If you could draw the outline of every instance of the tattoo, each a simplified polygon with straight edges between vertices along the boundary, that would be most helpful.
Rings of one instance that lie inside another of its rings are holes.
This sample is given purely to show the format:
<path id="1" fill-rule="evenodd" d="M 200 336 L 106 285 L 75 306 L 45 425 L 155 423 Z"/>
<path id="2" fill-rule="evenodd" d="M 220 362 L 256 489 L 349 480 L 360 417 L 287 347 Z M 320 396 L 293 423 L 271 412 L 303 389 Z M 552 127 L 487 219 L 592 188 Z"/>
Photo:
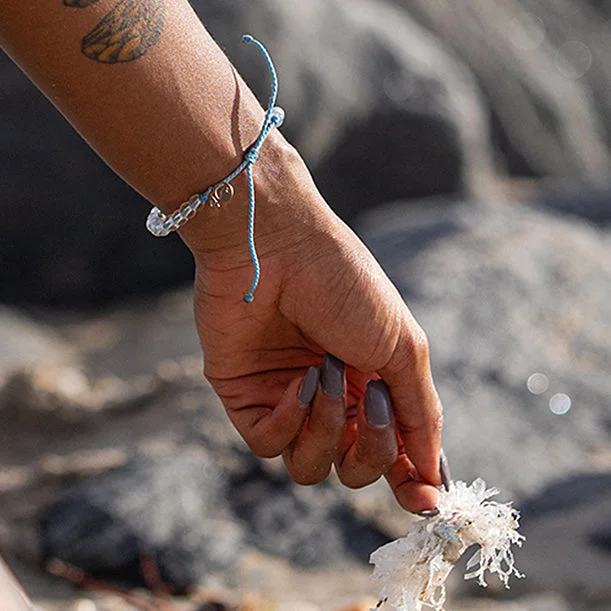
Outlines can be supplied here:
<path id="1" fill-rule="evenodd" d="M 165 11 L 164 0 L 120 0 L 116 6 L 104 17 L 92 31 L 83 38 L 81 49 L 82 53 L 92 60 L 102 63 L 113 64 L 133 61 L 147 53 L 149 49 L 156 45 L 161 36 L 165 21 Z M 99 0 L 63 0 L 65 6 L 84 8 Z"/>
<path id="2" fill-rule="evenodd" d="M 84 8 L 98 1 L 99 0 L 63 0 L 64 5 L 70 7 L 80 8 Z"/>

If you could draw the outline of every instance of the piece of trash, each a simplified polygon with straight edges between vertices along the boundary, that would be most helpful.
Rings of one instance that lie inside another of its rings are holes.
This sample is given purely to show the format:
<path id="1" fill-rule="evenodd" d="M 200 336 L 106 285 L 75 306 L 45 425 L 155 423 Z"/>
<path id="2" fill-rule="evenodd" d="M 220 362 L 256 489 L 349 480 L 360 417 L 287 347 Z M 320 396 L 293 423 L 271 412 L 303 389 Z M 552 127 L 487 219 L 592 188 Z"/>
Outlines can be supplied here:
<path id="1" fill-rule="evenodd" d="M 495 488 L 487 489 L 484 480 L 478 478 L 469 486 L 463 481 L 450 482 L 449 490 L 440 490 L 439 515 L 415 522 L 409 528 L 406 536 L 380 547 L 370 555 L 370 562 L 375 565 L 371 579 L 380 586 L 378 609 L 383 607 L 385 611 L 420 611 L 424 608 L 442 611 L 446 596 L 445 582 L 455 563 L 470 546 L 479 545 L 478 549 L 468 562 L 465 579 L 476 578 L 479 585 L 486 587 L 485 572 L 496 573 L 507 589 L 510 576 L 523 577 L 514 566 L 514 557 L 510 547 L 515 544 L 520 546 L 526 537 L 517 532 L 519 512 L 509 504 L 488 500 L 500 492 Z"/>

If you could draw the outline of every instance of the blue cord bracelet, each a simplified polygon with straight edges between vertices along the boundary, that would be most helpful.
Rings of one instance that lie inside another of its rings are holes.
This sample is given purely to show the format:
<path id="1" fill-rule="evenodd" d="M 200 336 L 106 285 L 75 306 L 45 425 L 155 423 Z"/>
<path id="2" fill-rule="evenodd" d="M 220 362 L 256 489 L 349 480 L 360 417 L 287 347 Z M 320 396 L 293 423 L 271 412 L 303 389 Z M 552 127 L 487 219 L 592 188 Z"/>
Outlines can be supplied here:
<path id="1" fill-rule="evenodd" d="M 167 215 L 156 207 L 151 210 L 146 221 L 146 226 L 150 233 L 157 237 L 165 236 L 181 227 L 196 214 L 200 207 L 206 203 L 211 207 L 220 207 L 232 198 L 234 191 L 231 181 L 243 171 L 246 170 L 249 197 L 248 234 L 248 246 L 254 270 L 254 277 L 250 288 L 243 299 L 246 303 L 251 303 L 254 299 L 254 292 L 258 285 L 260 278 L 260 265 L 255 246 L 254 233 L 255 209 L 255 191 L 253 175 L 253 167 L 258 158 L 261 147 L 274 127 L 279 128 L 283 123 L 285 116 L 284 110 L 280 107 L 275 105 L 278 91 L 278 81 L 276 71 L 271 58 L 266 48 L 257 40 L 250 35 L 244 35 L 241 40 L 247 44 L 253 44 L 259 49 L 267 64 L 272 82 L 271 92 L 261 130 L 254 144 L 245 152 L 243 160 L 233 171 L 220 181 L 202 193 L 193 195 L 189 200 L 185 202 L 173 213 Z"/>

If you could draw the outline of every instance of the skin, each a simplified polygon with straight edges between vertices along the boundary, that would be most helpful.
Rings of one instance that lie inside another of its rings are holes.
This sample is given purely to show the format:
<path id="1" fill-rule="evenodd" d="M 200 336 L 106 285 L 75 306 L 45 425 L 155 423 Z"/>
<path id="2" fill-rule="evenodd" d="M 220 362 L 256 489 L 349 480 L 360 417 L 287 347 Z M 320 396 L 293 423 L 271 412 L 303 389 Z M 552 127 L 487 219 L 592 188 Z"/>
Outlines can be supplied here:
<path id="1" fill-rule="evenodd" d="M 205 358 L 205 374 L 223 402 L 229 417 L 254 453 L 262 457 L 283 456 L 290 475 L 301 484 L 322 482 L 334 465 L 343 484 L 358 488 L 386 476 L 401 506 L 414 512 L 433 508 L 438 500 L 441 405 L 432 380 L 426 338 L 396 290 L 369 251 L 323 200 L 298 154 L 275 129 L 264 145 L 253 171 L 257 196 L 256 244 L 262 267 L 261 282 L 252 305 L 241 300 L 253 277 L 247 246 L 247 185 L 243 174 L 234 180 L 235 196 L 223 209 L 204 209 L 180 231 L 196 262 L 194 314 Z M 0 2 L 0 44 L 6 50 L 112 168 L 157 207 L 168 213 L 230 172 L 256 138 L 264 116 L 260 105 L 184 0 L 44 0 L 12 2 Z M 303 377 L 310 366 L 319 366 L 326 351 L 347 363 L 344 394 L 331 397 L 319 385 L 311 405 L 303 406 L 297 397 Z M 367 380 L 381 378 L 389 386 L 394 414 L 389 426 L 369 426 L 365 414 L 363 397 Z"/>

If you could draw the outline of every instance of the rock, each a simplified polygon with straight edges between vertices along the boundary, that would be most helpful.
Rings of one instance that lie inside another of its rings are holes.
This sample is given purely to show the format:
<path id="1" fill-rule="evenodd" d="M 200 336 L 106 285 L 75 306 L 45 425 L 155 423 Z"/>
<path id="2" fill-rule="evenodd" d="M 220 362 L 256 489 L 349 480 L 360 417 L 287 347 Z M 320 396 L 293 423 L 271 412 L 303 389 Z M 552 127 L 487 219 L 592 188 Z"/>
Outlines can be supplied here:
<path id="1" fill-rule="evenodd" d="M 370 552 L 389 540 L 372 523 L 357 519 L 344 501 L 342 490 L 328 482 L 312 488 L 303 488 L 293 483 L 285 473 L 276 474 L 251 455 L 230 465 L 215 453 L 199 449 L 179 452 L 176 456 L 152 459 L 139 457 L 127 465 L 71 487 L 42 513 L 41 528 L 45 559 L 55 558 L 76 566 L 93 575 L 112 575 L 138 582 L 142 560 L 154 559 L 165 582 L 179 588 L 197 584 L 235 585 L 237 563 L 245 545 L 285 559 L 297 566 L 314 568 L 357 561 L 366 563 Z"/>
<path id="2" fill-rule="evenodd" d="M 488 483 L 500 487 L 508 498 L 533 494 L 552 480 L 592 469 L 595 455 L 610 445 L 609 412 L 611 353 L 611 246 L 600 231 L 578 220 L 558 218 L 526 206 L 503 204 L 426 202 L 419 206 L 400 203 L 376 210 L 359 222 L 363 238 L 386 269 L 429 337 L 434 375 L 446 411 L 444 443 L 455 477 L 469 481 L 481 475 Z"/>
<path id="3" fill-rule="evenodd" d="M 521 530 L 526 536 L 527 540 L 523 548 L 516 553 L 516 564 L 528 577 L 516 584 L 516 590 L 554 590 L 567 599 L 588 608 L 596 608 L 602 601 L 611 602 L 611 583 L 608 577 L 611 573 L 611 555 L 608 547 L 600 547 L 596 538 L 598 533 L 607 532 L 611 526 L 609 509 L 611 505 L 611 473 L 601 474 L 585 474 L 579 476 L 564 478 L 555 482 L 521 503 Z"/>
<path id="4" fill-rule="evenodd" d="M 607 521 L 609 522 L 599 528 L 592 531 L 589 538 L 590 542 L 604 551 L 608 553 L 611 551 L 611 521 Z"/>
<path id="5" fill-rule="evenodd" d="M 607 53 L 609 31 L 606 21 L 611 15 L 605 3 L 568 0 L 493 0 L 484 3 L 456 2 L 450 4 L 420 0 L 391 0 L 426 27 L 470 67 L 484 95 L 489 111 L 493 142 L 497 158 L 513 175 L 553 177 L 562 181 L 585 182 L 606 180 L 611 164 L 609 145 L 611 141 L 611 66 Z"/>
<path id="6" fill-rule="evenodd" d="M 129 580 L 137 580 L 143 560 L 150 559 L 158 566 L 163 581 L 179 589 L 198 583 L 231 583 L 235 573 L 244 535 L 241 528 L 229 517 L 224 500 L 224 477 L 214 458 L 202 450 L 190 450 L 177 455 L 159 458 L 138 458 L 127 466 L 92 479 L 69 490 L 45 511 L 41 518 L 41 529 L 46 559 L 56 558 L 74 565 L 93 575 L 114 575 Z"/>
<path id="7" fill-rule="evenodd" d="M 41 365 L 58 365 L 70 363 L 74 358 L 74 351 L 50 329 L 43 324 L 39 323 L 16 311 L 0 305 L 0 379 L 18 369 Z"/>
<path id="8" fill-rule="evenodd" d="M 127 382 L 113 376 L 95 377 L 86 373 L 82 366 L 59 367 L 49 366 L 18 370 L 12 373 L 0 389 L 0 423 L 5 427 L 10 426 L 21 434 L 35 430 L 59 433 L 68 431 L 75 427 L 101 425 L 98 416 L 114 411 L 122 412 L 139 406 L 160 395 L 165 383 L 152 375 L 140 377 Z"/>
<path id="9" fill-rule="evenodd" d="M 280 78 L 279 102 L 288 114 L 282 129 L 311 165 L 316 182 L 335 210 L 344 218 L 352 220 L 359 211 L 396 198 L 485 189 L 492 176 L 486 125 L 478 90 L 467 68 L 409 16 L 380 0 L 313 0 L 302 6 L 280 0 L 255 0 L 247 8 L 237 0 L 194 1 L 194 8 L 263 101 L 269 96 L 269 79 L 261 59 L 236 36 L 236 32 L 248 31 L 264 42 L 275 60 Z"/>
<path id="10" fill-rule="evenodd" d="M 545 194 L 538 198 L 538 204 L 543 208 L 567 215 L 582 218 L 599 227 L 606 230 L 611 229 L 611 187 L 583 188 L 560 191 L 553 191 Z"/>
<path id="11" fill-rule="evenodd" d="M 350 558 L 367 564 L 371 551 L 390 540 L 371 522 L 357 518 L 346 503 L 343 491 L 329 482 L 310 487 L 302 487 L 292 483 L 285 472 L 274 474 L 261 469 L 257 461 L 246 471 L 233 478 L 229 499 L 235 514 L 248 525 L 248 540 L 251 545 L 269 554 L 288 559 L 295 565 L 308 568 L 338 565 Z"/>
<path id="12" fill-rule="evenodd" d="M 175 235 L 160 241 L 153 239 L 143 226 L 150 206 L 106 166 L 43 96 L 5 55 L 0 52 L 0 79 L 4 84 L 0 96 L 0 134 L 0 154 L 3 160 L 0 170 L 0 182 L 3 186 L 0 202 L 4 211 L 0 237 L 0 301 L 25 301 L 57 304 L 74 302 L 95 303 L 129 294 L 148 292 L 191 279 L 193 275 L 192 257 Z"/>

